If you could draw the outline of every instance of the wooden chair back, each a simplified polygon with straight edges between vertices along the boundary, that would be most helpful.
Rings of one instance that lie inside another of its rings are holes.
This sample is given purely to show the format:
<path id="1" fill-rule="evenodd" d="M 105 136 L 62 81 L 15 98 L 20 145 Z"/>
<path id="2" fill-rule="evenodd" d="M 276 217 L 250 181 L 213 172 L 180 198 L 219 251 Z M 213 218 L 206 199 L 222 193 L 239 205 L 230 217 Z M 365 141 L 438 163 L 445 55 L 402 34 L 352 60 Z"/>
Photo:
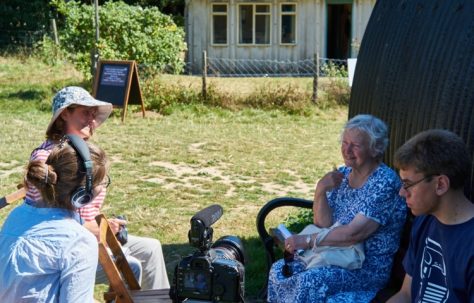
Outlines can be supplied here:
<path id="1" fill-rule="evenodd" d="M 146 303 L 150 302 L 161 303 L 170 303 L 172 302 L 169 296 L 169 289 L 164 289 L 142 290 L 131 269 L 119 243 L 111 229 L 106 218 L 102 213 L 95 218 L 99 226 L 99 261 L 102 266 L 110 284 L 109 291 L 103 294 L 105 302 L 126 303 Z"/>
<path id="2" fill-rule="evenodd" d="M 140 286 L 133 273 L 129 265 L 118 241 L 112 231 L 105 216 L 101 214 L 95 218 L 99 226 L 99 261 L 110 283 L 110 289 L 108 293 L 105 293 L 104 298 L 107 301 L 115 300 L 116 303 L 124 302 L 125 303 L 133 303 L 133 302 L 130 290 L 139 290 Z"/>

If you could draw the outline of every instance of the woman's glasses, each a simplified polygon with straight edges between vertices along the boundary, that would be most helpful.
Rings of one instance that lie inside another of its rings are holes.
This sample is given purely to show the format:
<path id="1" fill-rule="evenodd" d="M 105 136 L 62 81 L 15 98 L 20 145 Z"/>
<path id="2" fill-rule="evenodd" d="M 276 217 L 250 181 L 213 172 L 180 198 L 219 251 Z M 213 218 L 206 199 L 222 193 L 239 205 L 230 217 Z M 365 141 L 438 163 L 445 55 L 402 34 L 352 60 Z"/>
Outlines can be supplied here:
<path id="1" fill-rule="evenodd" d="M 107 174 L 105 179 L 106 180 L 102 182 L 98 185 L 105 186 L 103 187 L 108 188 L 110 185 L 112 181 L 111 180 L 110 176 Z"/>

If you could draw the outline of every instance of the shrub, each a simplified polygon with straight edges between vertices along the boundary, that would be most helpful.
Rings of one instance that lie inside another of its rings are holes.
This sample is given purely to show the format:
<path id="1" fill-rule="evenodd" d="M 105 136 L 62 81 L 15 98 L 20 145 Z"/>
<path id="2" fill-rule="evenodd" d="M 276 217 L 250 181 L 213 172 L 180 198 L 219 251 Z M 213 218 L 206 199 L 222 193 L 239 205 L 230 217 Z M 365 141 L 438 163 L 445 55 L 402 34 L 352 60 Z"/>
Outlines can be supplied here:
<path id="1" fill-rule="evenodd" d="M 202 95 L 194 89 L 184 87 L 179 84 L 165 84 L 158 78 L 148 78 L 144 83 L 142 90 L 145 102 L 145 106 L 147 110 L 152 110 L 164 114 L 170 114 L 169 110 L 172 105 L 183 104 L 202 103 Z"/>
<path id="2" fill-rule="evenodd" d="M 263 110 L 276 110 L 291 114 L 306 116 L 313 114 L 323 114 L 326 109 L 335 108 L 344 108 L 346 103 L 333 101 L 337 97 L 325 91 L 332 88 L 330 81 L 325 78 L 321 82 L 320 96 L 315 104 L 312 100 L 312 82 L 301 79 L 289 79 L 285 81 L 277 81 L 273 79 L 263 79 L 243 78 L 238 81 L 229 78 L 211 79 L 207 82 L 207 90 L 206 99 L 202 94 L 202 83 L 200 77 L 152 74 L 145 71 L 140 67 L 141 88 L 146 109 L 165 114 L 171 113 L 176 106 L 192 104 L 201 105 L 235 111 L 252 108 Z M 341 79 L 347 90 L 347 99 L 350 92 L 348 85 Z"/>
<path id="3" fill-rule="evenodd" d="M 331 62 L 322 66 L 321 69 L 322 73 L 326 76 L 329 81 L 329 83 L 323 88 L 324 94 L 320 97 L 318 102 L 324 106 L 330 107 L 334 105 L 348 105 L 350 98 L 350 88 L 348 82 L 348 74 L 347 70 L 344 65 L 339 66 Z"/>
<path id="4" fill-rule="evenodd" d="M 46 64 L 53 66 L 57 65 L 63 62 L 66 56 L 59 46 L 50 38 L 46 36 L 43 36 L 43 39 L 35 44 L 35 55 Z"/>
<path id="5" fill-rule="evenodd" d="M 170 113 L 170 108 L 176 105 L 183 104 L 199 104 L 231 110 L 239 110 L 245 108 L 252 108 L 268 110 L 278 109 L 291 114 L 299 114 L 306 115 L 313 105 L 310 100 L 310 95 L 291 85 L 286 86 L 270 85 L 262 85 L 253 93 L 247 96 L 242 96 L 219 90 L 214 83 L 208 84 L 206 97 L 203 96 L 201 90 L 197 90 L 196 87 L 186 86 L 179 82 L 175 83 L 165 82 L 161 81 L 159 76 L 152 78 L 146 78 L 142 86 L 142 90 L 146 108 L 163 114 Z"/>
<path id="6" fill-rule="evenodd" d="M 248 106 L 255 108 L 266 109 L 282 109 L 290 113 L 301 113 L 305 112 L 305 109 L 311 106 L 311 97 L 309 93 L 300 90 L 296 87 L 290 84 L 286 86 L 273 85 L 269 86 L 262 86 L 257 89 L 257 91 L 244 99 L 244 103 Z"/>
<path id="7" fill-rule="evenodd" d="M 96 47 L 101 58 L 111 60 L 134 60 L 138 63 L 149 65 L 158 70 L 165 70 L 179 73 L 183 69 L 184 63 L 182 56 L 185 47 L 183 30 L 177 27 L 170 17 L 163 14 L 156 8 L 142 8 L 138 6 L 130 6 L 122 2 L 108 2 L 99 8 L 99 20 L 100 38 L 97 44 L 95 40 L 95 31 L 93 23 L 94 10 L 91 6 L 72 1 L 66 2 L 59 0 L 53 0 L 52 3 L 64 18 L 64 24 L 59 33 L 60 43 L 67 56 L 84 75 L 87 79 L 91 79 L 91 55 Z"/>

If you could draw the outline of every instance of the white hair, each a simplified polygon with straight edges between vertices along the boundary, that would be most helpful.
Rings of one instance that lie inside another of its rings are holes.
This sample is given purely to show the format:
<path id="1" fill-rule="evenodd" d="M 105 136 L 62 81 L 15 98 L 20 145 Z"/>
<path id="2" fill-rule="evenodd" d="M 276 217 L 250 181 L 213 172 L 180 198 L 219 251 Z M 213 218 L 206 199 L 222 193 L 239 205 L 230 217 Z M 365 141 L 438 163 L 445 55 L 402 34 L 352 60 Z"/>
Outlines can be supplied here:
<path id="1" fill-rule="evenodd" d="M 389 142 L 388 137 L 388 128 L 386 124 L 381 120 L 372 115 L 366 114 L 362 114 L 355 116 L 348 121 L 347 121 L 343 128 L 343 133 L 347 130 L 351 130 L 355 129 L 363 132 L 367 134 L 369 138 L 369 148 L 376 158 L 381 158 L 383 155 L 387 147 Z"/>

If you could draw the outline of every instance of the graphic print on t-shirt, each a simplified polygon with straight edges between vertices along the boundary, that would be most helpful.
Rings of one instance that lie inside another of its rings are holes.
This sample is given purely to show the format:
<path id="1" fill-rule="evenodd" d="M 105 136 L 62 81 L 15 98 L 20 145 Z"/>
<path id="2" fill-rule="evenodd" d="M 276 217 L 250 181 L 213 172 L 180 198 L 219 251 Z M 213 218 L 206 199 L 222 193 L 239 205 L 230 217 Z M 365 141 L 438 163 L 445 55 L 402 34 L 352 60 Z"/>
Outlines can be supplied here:
<path id="1" fill-rule="evenodd" d="M 449 292 L 446 281 L 446 269 L 441 245 L 437 242 L 428 237 L 425 239 L 425 245 L 423 253 L 423 258 L 421 264 L 420 278 L 421 282 L 420 283 L 419 292 L 417 296 L 418 300 L 417 302 L 422 302 L 441 303 L 446 302 L 449 296 Z"/>

